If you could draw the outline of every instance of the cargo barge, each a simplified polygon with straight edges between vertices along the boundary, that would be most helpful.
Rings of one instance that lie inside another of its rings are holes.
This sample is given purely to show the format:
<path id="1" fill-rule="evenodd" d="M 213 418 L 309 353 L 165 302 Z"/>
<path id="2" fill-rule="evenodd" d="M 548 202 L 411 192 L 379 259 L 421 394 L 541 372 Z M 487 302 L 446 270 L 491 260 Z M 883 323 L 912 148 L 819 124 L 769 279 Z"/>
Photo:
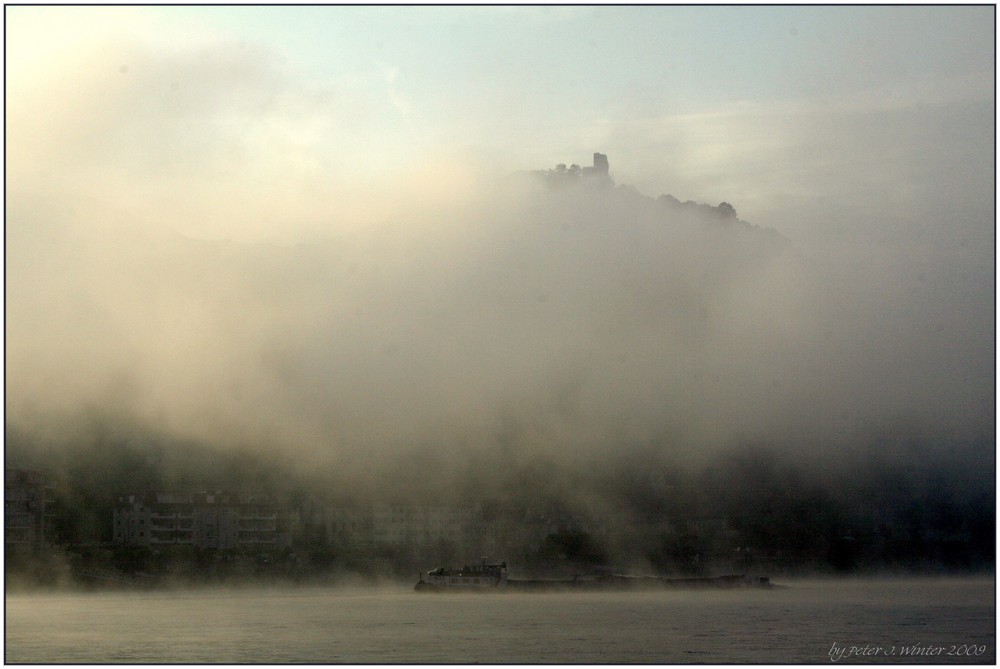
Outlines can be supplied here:
<path id="1" fill-rule="evenodd" d="M 479 564 L 450 570 L 440 567 L 420 575 L 419 580 L 414 589 L 419 592 L 540 592 L 563 591 L 606 591 L 676 589 L 712 589 L 767 588 L 774 587 L 767 576 L 753 578 L 745 574 L 734 574 L 711 577 L 674 578 L 607 573 L 578 576 L 568 579 L 517 580 L 509 578 L 506 562 L 489 564 L 484 560 Z"/>

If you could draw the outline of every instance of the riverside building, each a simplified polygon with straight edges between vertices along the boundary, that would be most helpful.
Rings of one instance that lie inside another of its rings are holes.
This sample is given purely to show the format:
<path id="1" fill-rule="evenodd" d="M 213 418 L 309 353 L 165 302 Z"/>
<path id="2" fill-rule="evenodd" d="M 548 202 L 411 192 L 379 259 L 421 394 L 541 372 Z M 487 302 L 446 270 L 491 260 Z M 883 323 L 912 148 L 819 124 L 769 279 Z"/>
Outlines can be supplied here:
<path id="1" fill-rule="evenodd" d="M 289 515 L 278 507 L 268 496 L 217 492 L 156 492 L 142 495 L 122 495 L 116 501 L 113 518 L 113 540 L 115 544 L 150 547 L 168 545 L 189 546 L 196 549 L 258 549 L 263 552 L 290 546 Z"/>

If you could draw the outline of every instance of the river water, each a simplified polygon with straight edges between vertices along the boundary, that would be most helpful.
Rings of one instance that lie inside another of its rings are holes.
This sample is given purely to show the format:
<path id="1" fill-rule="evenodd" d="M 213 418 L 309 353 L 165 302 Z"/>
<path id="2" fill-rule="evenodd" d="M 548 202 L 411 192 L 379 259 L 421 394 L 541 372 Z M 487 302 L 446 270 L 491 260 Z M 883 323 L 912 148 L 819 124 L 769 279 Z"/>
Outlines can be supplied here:
<path id="1" fill-rule="evenodd" d="M 922 662 L 967 664 L 996 662 L 995 580 L 991 579 L 785 580 L 786 590 L 672 591 L 628 593 L 418 594 L 409 589 L 225 589 L 122 593 L 8 594 L 6 599 L 5 660 L 9 663 L 349 663 L 558 663 L 581 664 L 610 663 L 821 663 Z"/>

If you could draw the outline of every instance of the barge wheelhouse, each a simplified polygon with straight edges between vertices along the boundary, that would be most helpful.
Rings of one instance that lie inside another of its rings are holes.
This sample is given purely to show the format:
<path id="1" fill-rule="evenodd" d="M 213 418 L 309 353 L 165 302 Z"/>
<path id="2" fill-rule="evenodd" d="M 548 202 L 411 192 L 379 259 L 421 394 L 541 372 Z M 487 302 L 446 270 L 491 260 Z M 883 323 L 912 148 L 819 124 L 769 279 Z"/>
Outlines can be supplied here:
<path id="1" fill-rule="evenodd" d="M 483 560 L 480 564 L 464 566 L 460 569 L 449 570 L 442 567 L 421 574 L 419 582 L 415 586 L 415 590 L 485 590 L 497 588 L 506 588 L 508 581 L 508 574 L 506 562 L 490 564 Z"/>

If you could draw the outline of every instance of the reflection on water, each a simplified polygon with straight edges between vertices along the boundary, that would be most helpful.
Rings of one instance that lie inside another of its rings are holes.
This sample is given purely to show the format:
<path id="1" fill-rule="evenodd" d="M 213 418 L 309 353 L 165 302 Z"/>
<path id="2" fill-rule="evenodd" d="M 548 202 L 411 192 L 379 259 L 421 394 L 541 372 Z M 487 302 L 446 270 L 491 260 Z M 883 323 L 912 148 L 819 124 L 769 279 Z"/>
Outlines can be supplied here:
<path id="1" fill-rule="evenodd" d="M 718 663 L 913 662 L 995 663 L 995 587 L 992 579 L 901 580 L 787 581 L 789 588 L 766 591 L 421 595 L 408 590 L 221 590 L 148 593 L 9 595 L 6 601 L 6 662 L 173 663 L 325 663 L 497 663 Z M 944 648 L 939 654 L 902 656 L 904 647 L 912 653 Z"/>

